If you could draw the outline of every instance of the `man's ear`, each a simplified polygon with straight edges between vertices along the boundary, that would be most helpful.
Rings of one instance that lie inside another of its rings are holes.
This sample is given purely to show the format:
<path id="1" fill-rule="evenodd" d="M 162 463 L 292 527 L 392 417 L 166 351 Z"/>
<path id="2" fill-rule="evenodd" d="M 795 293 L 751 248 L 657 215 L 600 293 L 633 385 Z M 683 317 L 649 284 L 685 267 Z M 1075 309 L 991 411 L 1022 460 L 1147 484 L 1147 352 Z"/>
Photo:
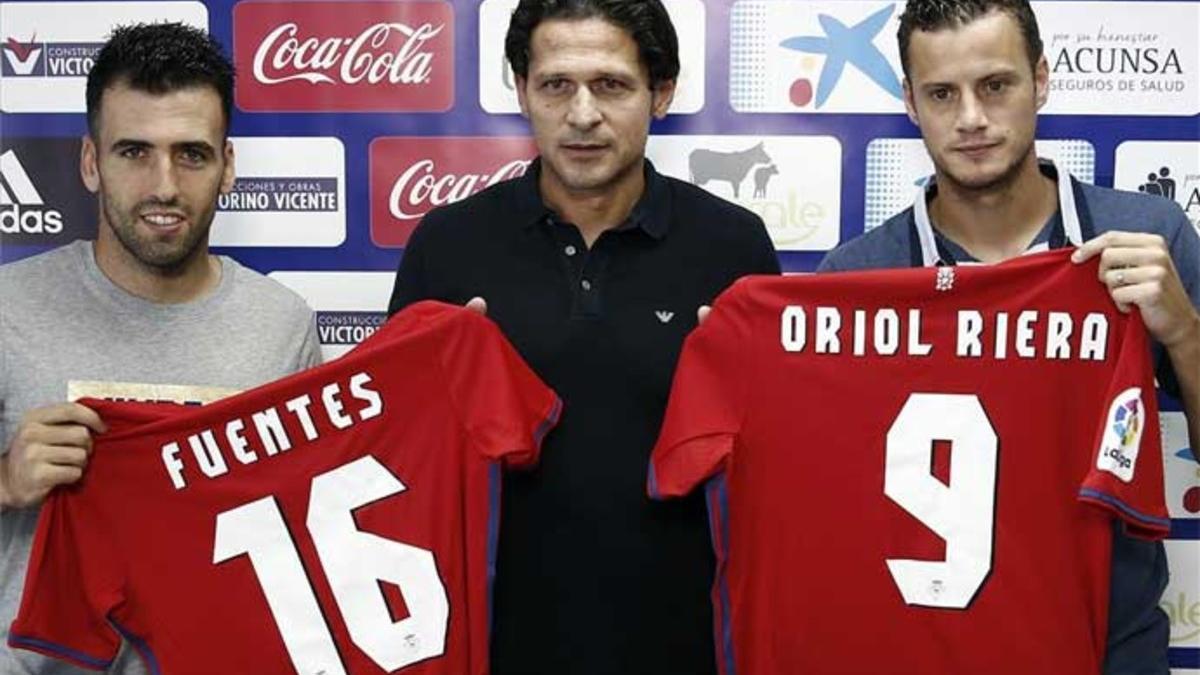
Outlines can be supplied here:
<path id="1" fill-rule="evenodd" d="M 661 81 L 652 87 L 652 113 L 655 119 L 663 119 L 667 114 L 673 99 L 676 89 L 677 81 L 673 79 Z"/>
<path id="2" fill-rule="evenodd" d="M 84 184 L 90 192 L 97 193 L 100 188 L 100 178 L 98 168 L 98 150 L 90 134 L 85 134 L 82 138 L 80 161 L 80 174 Z"/>

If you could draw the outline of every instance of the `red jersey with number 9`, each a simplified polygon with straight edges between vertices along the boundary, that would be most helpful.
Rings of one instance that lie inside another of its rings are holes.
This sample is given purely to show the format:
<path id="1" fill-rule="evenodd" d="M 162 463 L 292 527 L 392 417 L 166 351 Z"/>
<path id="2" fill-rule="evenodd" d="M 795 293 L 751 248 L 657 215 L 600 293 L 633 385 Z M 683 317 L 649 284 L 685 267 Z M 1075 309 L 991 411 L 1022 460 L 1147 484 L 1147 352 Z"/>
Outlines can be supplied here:
<path id="1" fill-rule="evenodd" d="M 561 409 L 557 397 L 532 373 L 490 320 L 463 309 L 426 301 L 409 307 L 344 358 L 201 408 L 89 401 L 110 428 L 100 437 L 82 482 L 52 494 L 42 508 L 20 612 L 10 631 L 9 643 L 99 670 L 109 665 L 124 637 L 141 653 L 152 672 L 173 675 L 224 673 L 324 675 L 370 675 L 400 672 L 415 675 L 481 675 L 487 672 L 490 580 L 497 533 L 501 466 L 530 465 Z"/>
<path id="2" fill-rule="evenodd" d="M 648 483 L 652 496 L 682 495 L 706 480 L 719 574 L 713 589 L 719 666 L 726 675 L 884 671 L 897 675 L 938 673 L 1079 675 L 1100 673 L 1105 650 L 1113 517 L 1136 535 L 1158 539 L 1168 531 L 1156 399 L 1145 330 L 1138 313 L 1121 314 L 1097 279 L 1097 263 L 1072 264 L 1069 251 L 1053 251 L 989 267 L 949 267 L 744 279 L 718 298 L 711 315 L 686 341 L 660 438 L 653 452 Z"/>

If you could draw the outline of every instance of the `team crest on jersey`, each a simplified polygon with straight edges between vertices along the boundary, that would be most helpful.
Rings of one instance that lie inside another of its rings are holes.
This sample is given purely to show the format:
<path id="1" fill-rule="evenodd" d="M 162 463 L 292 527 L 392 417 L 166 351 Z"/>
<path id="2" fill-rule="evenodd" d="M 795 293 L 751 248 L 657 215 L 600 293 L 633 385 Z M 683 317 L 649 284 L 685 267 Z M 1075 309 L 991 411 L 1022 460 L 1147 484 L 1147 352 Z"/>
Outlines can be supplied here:
<path id="1" fill-rule="evenodd" d="M 955 268 L 948 266 L 937 267 L 935 286 L 935 290 L 942 292 L 952 290 L 955 279 Z"/>
<path id="2" fill-rule="evenodd" d="M 1141 389 L 1135 387 L 1127 389 L 1116 396 L 1110 407 L 1105 430 L 1101 443 L 1097 460 L 1097 468 L 1113 474 L 1123 481 L 1128 483 L 1132 480 L 1145 422 L 1145 413 L 1141 397 Z"/>

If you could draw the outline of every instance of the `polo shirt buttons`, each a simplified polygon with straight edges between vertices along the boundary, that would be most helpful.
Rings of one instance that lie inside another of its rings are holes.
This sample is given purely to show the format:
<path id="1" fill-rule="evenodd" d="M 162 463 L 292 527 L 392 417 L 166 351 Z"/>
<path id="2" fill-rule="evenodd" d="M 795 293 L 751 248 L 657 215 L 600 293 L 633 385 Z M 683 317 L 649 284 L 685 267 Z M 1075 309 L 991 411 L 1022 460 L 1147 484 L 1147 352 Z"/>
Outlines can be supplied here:
<path id="1" fill-rule="evenodd" d="M 581 286 L 584 291 L 590 291 L 592 287 L 591 281 L 585 279 L 581 281 Z"/>
<path id="2" fill-rule="evenodd" d="M 576 255 L 577 251 L 576 247 L 572 245 L 567 245 L 564 250 L 565 254 L 570 257 Z"/>

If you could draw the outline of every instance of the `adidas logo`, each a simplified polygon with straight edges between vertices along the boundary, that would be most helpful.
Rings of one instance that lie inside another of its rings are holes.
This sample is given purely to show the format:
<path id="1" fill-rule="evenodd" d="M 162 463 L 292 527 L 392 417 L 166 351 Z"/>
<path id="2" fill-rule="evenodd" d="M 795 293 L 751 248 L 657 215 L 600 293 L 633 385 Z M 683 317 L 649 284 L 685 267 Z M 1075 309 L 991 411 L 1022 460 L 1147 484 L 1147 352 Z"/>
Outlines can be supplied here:
<path id="1" fill-rule="evenodd" d="M 63 219 L 61 211 L 46 207 L 42 198 L 13 150 L 9 150 L 0 156 L 0 234 L 60 234 L 63 229 Z"/>
<path id="2" fill-rule="evenodd" d="M 665 324 L 671 321 L 675 313 L 669 311 L 659 310 L 655 312 L 655 315 L 661 323 Z"/>
<path id="3" fill-rule="evenodd" d="M 37 65 L 43 49 L 36 46 L 36 33 L 27 45 L 12 37 L 7 38 L 4 50 L 4 55 L 14 74 L 22 76 L 31 75 Z"/>

